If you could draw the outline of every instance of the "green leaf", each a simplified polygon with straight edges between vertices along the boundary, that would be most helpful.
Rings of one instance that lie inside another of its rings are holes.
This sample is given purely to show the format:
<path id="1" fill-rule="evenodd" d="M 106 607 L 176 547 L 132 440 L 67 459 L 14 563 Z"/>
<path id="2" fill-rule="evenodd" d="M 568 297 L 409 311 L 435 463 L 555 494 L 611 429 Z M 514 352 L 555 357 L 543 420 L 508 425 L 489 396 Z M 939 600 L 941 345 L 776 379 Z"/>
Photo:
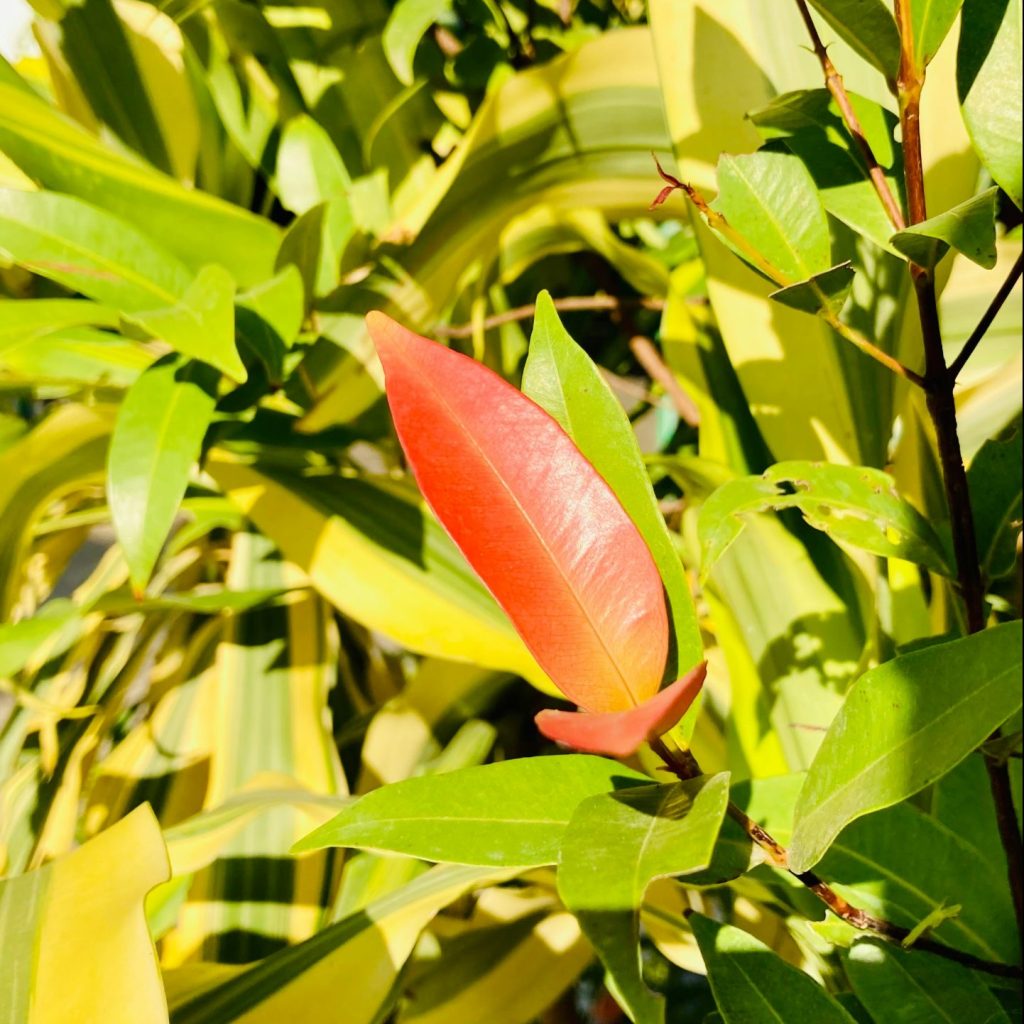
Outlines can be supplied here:
<path id="1" fill-rule="evenodd" d="M 841 541 L 879 555 L 916 562 L 947 576 L 950 572 L 939 540 L 929 523 L 896 492 L 893 479 L 877 469 L 794 461 L 777 464 L 758 477 L 744 477 L 727 483 L 716 490 L 700 509 L 698 527 L 702 548 L 702 571 L 704 576 L 744 530 L 744 516 L 773 509 L 798 508 L 810 525 Z"/>
<path id="2" fill-rule="evenodd" d="M 396 852 L 431 860 L 463 864 L 528 867 L 556 863 L 562 835 L 576 807 L 586 798 L 618 788 L 650 782 L 649 778 L 609 760 L 579 754 L 521 759 L 410 779 L 374 790 L 294 846 L 297 852 L 332 846 L 344 846 Z"/>
<path id="3" fill-rule="evenodd" d="M 922 71 L 935 55 L 955 21 L 964 0 L 916 0 L 908 6 L 910 11 L 914 61 L 917 68 Z"/>
<path id="4" fill-rule="evenodd" d="M 126 396 L 117 417 L 108 455 L 107 496 L 114 524 L 135 588 L 141 592 L 147 583 L 186 489 L 189 474 L 196 461 L 215 405 L 215 373 L 201 363 L 166 356 L 143 374 Z"/>
<path id="5" fill-rule="evenodd" d="M 24 337 L 16 342 L 0 337 L 0 369 L 7 371 L 13 378 L 27 381 L 36 387 L 47 384 L 85 384 L 95 386 L 127 387 L 136 380 L 139 374 L 154 361 L 154 355 L 136 343 L 107 332 L 84 327 L 61 328 L 49 333 Z"/>
<path id="6" fill-rule="evenodd" d="M 702 656 L 702 646 L 689 584 L 656 499 L 631 424 L 620 402 L 585 351 L 574 342 L 563 326 L 547 291 L 539 294 L 528 356 L 523 373 L 522 390 L 557 420 L 614 491 L 650 548 L 662 579 L 669 604 L 674 643 L 666 668 L 666 677 L 672 681 L 698 663 Z"/>
<path id="7" fill-rule="evenodd" d="M 785 93 L 747 115 L 765 139 L 781 139 L 789 150 L 802 160 L 814 181 L 827 212 L 882 248 L 895 253 L 889 242 L 892 231 L 892 223 L 869 177 L 865 161 L 828 89 L 810 89 Z M 894 137 L 899 118 L 878 104 L 852 92 L 847 95 L 874 155 L 882 168 L 891 191 L 899 202 L 903 193 L 902 152 Z"/>
<path id="8" fill-rule="evenodd" d="M 235 283 L 228 272 L 218 265 L 209 265 L 202 268 L 185 290 L 180 301 L 167 308 L 135 312 L 125 319 L 137 324 L 181 354 L 199 359 L 217 368 L 236 381 L 246 381 L 247 374 L 235 346 L 234 305 Z"/>
<path id="9" fill-rule="evenodd" d="M 253 285 L 270 275 L 280 232 L 271 222 L 200 190 L 186 188 L 137 159 L 111 149 L 76 122 L 57 112 L 31 89 L 7 80 L 0 82 L 0 151 L 43 187 L 84 200 L 133 225 L 145 225 L 146 232 L 194 272 L 207 263 L 221 263 L 243 287 Z M 50 203 L 68 198 L 47 194 Z"/>
<path id="10" fill-rule="evenodd" d="M 996 183 L 1007 193 L 1019 209 L 1022 205 L 1022 100 L 1021 96 L 1022 60 L 1021 0 L 964 0 L 957 60 L 957 88 L 965 123 L 976 152 Z"/>
<path id="11" fill-rule="evenodd" d="M 125 311 L 136 311 L 177 302 L 189 286 L 191 276 L 186 266 L 146 235 L 122 219 L 72 197 L 54 192 L 26 192 L 0 189 L 0 253 L 15 263 L 87 296 Z"/>
<path id="12" fill-rule="evenodd" d="M 978 974 L 958 964 L 923 953 L 904 950 L 876 939 L 863 939 L 855 943 L 843 956 L 844 968 L 855 993 L 876 1021 L 899 1020 L 900 1024 L 956 1024 L 966 1021 L 983 1021 L 987 1024 L 1009 1024 L 1010 1018 Z"/>
<path id="13" fill-rule="evenodd" d="M 789 861 L 795 871 L 805 871 L 818 861 L 841 830 L 854 819 L 906 799 L 950 771 L 1021 706 L 1021 623 L 1017 620 L 950 643 L 938 644 L 897 658 L 866 673 L 852 686 L 807 775 L 796 814 Z"/>
<path id="14" fill-rule="evenodd" d="M 327 295 L 339 285 L 341 258 L 357 227 L 350 201 L 343 196 L 316 205 L 303 213 L 290 225 L 282 241 L 275 265 L 277 271 L 291 263 L 299 270 L 308 299 Z"/>
<path id="15" fill-rule="evenodd" d="M 560 898 L 575 915 L 604 963 L 616 996 L 636 1024 L 656 1024 L 664 1019 L 663 1000 L 648 990 L 641 977 L 639 951 L 639 908 L 648 885 L 657 878 L 681 875 L 704 869 L 710 862 L 728 802 L 728 773 L 667 785 L 654 785 L 591 797 L 576 808 L 562 842 L 557 880 Z"/>
<path id="16" fill-rule="evenodd" d="M 876 67 L 891 81 L 895 81 L 899 72 L 900 46 L 898 28 L 890 10 L 882 0 L 810 0 L 813 7 L 818 10 L 828 23 L 858 54 Z"/>
<path id="17" fill-rule="evenodd" d="M 952 247 L 985 269 L 994 267 L 997 259 L 995 222 L 999 188 L 993 187 L 945 212 L 894 234 L 890 240 L 892 245 L 909 259 L 922 266 L 934 267 Z"/>
<path id="18" fill-rule="evenodd" d="M 707 970 L 714 998 L 725 1024 L 770 1024 L 855 1024 L 853 1018 L 817 983 L 799 969 L 787 963 L 764 944 L 739 928 L 717 922 L 696 913 L 687 918 L 697 939 Z"/>
<path id="19" fill-rule="evenodd" d="M 12 677 L 33 659 L 54 657 L 64 652 L 79 638 L 82 630 L 81 610 L 68 599 L 56 598 L 46 603 L 32 616 L 13 623 L 7 622 L 0 625 L 0 680 Z"/>
<path id="20" fill-rule="evenodd" d="M 384 30 L 382 40 L 385 54 L 391 67 L 399 81 L 406 85 L 411 85 L 414 79 L 413 62 L 418 44 L 430 26 L 452 10 L 453 0 L 400 0 L 394 6 Z"/>
<path id="21" fill-rule="evenodd" d="M 300 114 L 287 122 L 283 130 L 277 156 L 276 189 L 284 207 L 297 215 L 304 213 L 319 203 L 344 196 L 351 183 L 351 178 L 338 151 L 326 130 L 309 115 Z"/>
<path id="22" fill-rule="evenodd" d="M 788 283 L 797 283 L 829 269 L 832 263 L 827 217 L 813 180 L 801 160 L 790 153 L 763 148 L 755 153 L 739 156 L 722 155 L 718 164 L 718 198 L 710 205 L 727 219 L 782 276 Z"/>
<path id="23" fill-rule="evenodd" d="M 1010 572 L 1014 566 L 1016 554 L 1016 542 L 1022 516 L 1022 432 L 1020 428 L 1007 440 L 988 439 L 972 460 L 968 472 L 968 480 L 980 561 L 984 574 L 990 578 L 997 578 Z"/>
<path id="24" fill-rule="evenodd" d="M 286 347 L 290 347 L 296 339 L 302 326 L 304 315 L 304 300 L 301 276 L 295 266 L 286 266 L 271 278 L 237 296 L 237 304 L 257 314 L 277 335 Z"/>
<path id="25" fill-rule="evenodd" d="M 852 286 L 855 273 L 850 262 L 847 262 L 815 275 L 809 279 L 772 292 L 770 297 L 776 301 L 788 306 L 810 313 L 825 311 L 838 314 L 845 302 Z"/>
<path id="26" fill-rule="evenodd" d="M 0 299 L 0 350 L 5 350 L 9 344 L 17 343 L 64 328 L 92 325 L 99 327 L 117 328 L 119 321 L 117 310 L 82 299 Z"/>

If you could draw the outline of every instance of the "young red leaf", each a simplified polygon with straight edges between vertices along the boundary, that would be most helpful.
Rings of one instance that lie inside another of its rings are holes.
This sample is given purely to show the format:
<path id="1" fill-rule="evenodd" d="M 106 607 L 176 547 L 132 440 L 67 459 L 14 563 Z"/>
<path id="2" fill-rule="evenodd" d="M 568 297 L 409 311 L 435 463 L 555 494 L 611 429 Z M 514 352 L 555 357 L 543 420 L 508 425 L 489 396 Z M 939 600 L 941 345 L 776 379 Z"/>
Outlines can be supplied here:
<path id="1" fill-rule="evenodd" d="M 484 365 L 411 332 L 381 313 L 370 313 L 366 320 L 385 371 L 387 394 L 396 429 L 422 493 L 449 534 L 507 614 L 540 665 L 568 698 L 589 712 L 625 711 L 642 703 L 658 691 L 667 657 L 668 627 L 662 583 L 648 548 L 612 491 L 552 417 Z"/>
<path id="2" fill-rule="evenodd" d="M 546 737 L 585 753 L 602 754 L 618 758 L 630 756 L 642 745 L 669 731 L 687 711 L 702 687 L 706 673 L 706 662 L 702 662 L 683 677 L 659 692 L 639 706 L 625 711 L 606 713 L 570 712 L 543 709 L 535 718 L 538 729 Z"/>

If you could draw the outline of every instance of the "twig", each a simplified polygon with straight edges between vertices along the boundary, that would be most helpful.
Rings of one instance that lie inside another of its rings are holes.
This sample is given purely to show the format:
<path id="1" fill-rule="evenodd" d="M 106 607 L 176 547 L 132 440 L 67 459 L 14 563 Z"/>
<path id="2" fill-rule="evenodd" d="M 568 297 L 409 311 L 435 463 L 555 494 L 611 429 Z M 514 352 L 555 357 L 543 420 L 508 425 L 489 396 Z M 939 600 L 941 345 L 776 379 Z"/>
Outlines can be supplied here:
<path id="1" fill-rule="evenodd" d="M 667 183 L 651 205 L 660 205 L 676 189 L 683 191 L 712 229 L 724 237 L 762 273 L 780 287 L 788 287 L 798 283 L 772 264 L 739 232 L 732 226 L 724 215 L 713 209 L 695 187 L 678 179 L 664 171 L 655 155 L 655 161 L 660 176 Z M 835 312 L 823 304 L 818 315 L 838 333 L 866 355 L 883 365 L 893 373 L 923 389 L 927 388 L 926 379 L 881 349 L 856 329 L 842 321 Z"/>
<path id="2" fill-rule="evenodd" d="M 585 311 L 618 310 L 625 308 L 639 308 L 657 311 L 664 310 L 666 303 L 664 299 L 652 297 L 623 298 L 610 295 L 564 297 L 553 300 L 553 304 L 558 311 Z M 536 308 L 534 303 L 498 313 L 486 318 L 478 324 L 469 323 L 454 325 L 439 325 L 434 328 L 434 335 L 440 338 L 470 338 L 477 327 L 487 330 L 509 323 L 531 318 L 535 315 Z"/>
<path id="3" fill-rule="evenodd" d="M 670 369 L 664 362 L 650 339 L 641 335 L 636 335 L 630 339 L 629 346 L 638 362 L 653 381 L 661 385 L 681 419 L 690 426 L 697 428 L 700 424 L 700 415 L 697 407 L 691 398 L 687 395 Z"/>
<path id="4" fill-rule="evenodd" d="M 787 850 L 763 828 L 734 803 L 730 802 L 726 811 L 756 845 L 763 850 L 773 865 L 788 873 L 811 891 L 837 916 L 858 930 L 869 931 L 891 942 L 900 943 L 910 935 L 910 930 L 873 915 L 853 905 L 813 872 L 795 872 L 789 867 Z M 927 938 L 920 938 L 913 944 L 915 948 L 994 976 L 1016 978 L 1022 977 L 1021 967 L 988 961 Z M 702 774 L 699 764 L 688 750 L 671 751 L 661 739 L 651 742 L 651 747 L 662 759 L 669 771 L 682 780 L 692 779 Z"/>
<path id="5" fill-rule="evenodd" d="M 826 87 L 835 100 L 850 132 L 865 162 L 869 178 L 884 207 L 891 222 L 898 231 L 905 227 L 903 215 L 898 202 L 889 186 L 883 170 L 873 152 L 846 91 L 842 77 L 830 59 L 815 26 L 805 0 L 796 0 L 801 15 L 810 36 L 814 51 L 821 65 L 825 80 Z"/>
<path id="6" fill-rule="evenodd" d="M 911 263 L 910 270 L 917 300 L 925 353 L 928 410 L 935 430 L 952 529 L 960 594 L 966 609 L 969 634 L 979 632 L 985 627 L 985 591 L 980 568 L 967 478 L 959 442 L 956 409 L 953 393 L 955 377 L 945 365 L 933 274 L 926 268 Z M 913 60 L 913 34 L 910 0 L 895 0 L 894 11 L 901 38 L 901 55 L 898 85 L 901 131 L 910 221 L 911 225 L 927 219 L 920 127 L 920 100 L 925 74 Z M 1006 857 L 1010 888 L 1020 935 L 1024 936 L 1024 851 L 1016 819 L 1007 764 L 985 759 L 1000 835 Z"/>
<path id="7" fill-rule="evenodd" d="M 960 352 L 949 367 L 948 373 L 951 379 L 955 380 L 985 335 L 999 311 L 1011 293 L 1016 283 L 1020 279 L 1024 265 L 1024 252 L 1017 257 L 1009 274 L 999 289 Z"/>

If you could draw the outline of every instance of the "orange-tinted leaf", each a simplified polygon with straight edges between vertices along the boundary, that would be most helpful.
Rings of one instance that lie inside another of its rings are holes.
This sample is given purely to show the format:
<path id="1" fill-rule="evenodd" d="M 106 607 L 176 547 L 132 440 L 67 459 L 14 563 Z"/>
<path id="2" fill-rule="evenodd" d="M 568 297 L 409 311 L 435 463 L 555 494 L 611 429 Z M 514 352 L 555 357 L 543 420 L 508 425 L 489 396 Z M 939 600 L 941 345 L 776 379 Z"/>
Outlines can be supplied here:
<path id="1" fill-rule="evenodd" d="M 366 320 L 384 367 L 387 394 L 398 435 L 423 494 L 450 535 L 503 608 L 540 665 L 568 698 L 590 712 L 622 711 L 642 703 L 658 691 L 667 655 L 668 627 L 662 583 L 648 548 L 612 491 L 553 418 L 492 371 L 469 358 L 414 334 L 381 313 L 371 313 Z"/>
<path id="2" fill-rule="evenodd" d="M 701 689 L 706 673 L 706 662 L 702 662 L 683 677 L 653 696 L 639 706 L 625 711 L 606 713 L 570 712 L 546 710 L 540 712 L 535 720 L 540 732 L 548 738 L 582 752 L 607 755 L 618 758 L 630 756 L 642 745 L 669 731 L 687 711 Z"/>

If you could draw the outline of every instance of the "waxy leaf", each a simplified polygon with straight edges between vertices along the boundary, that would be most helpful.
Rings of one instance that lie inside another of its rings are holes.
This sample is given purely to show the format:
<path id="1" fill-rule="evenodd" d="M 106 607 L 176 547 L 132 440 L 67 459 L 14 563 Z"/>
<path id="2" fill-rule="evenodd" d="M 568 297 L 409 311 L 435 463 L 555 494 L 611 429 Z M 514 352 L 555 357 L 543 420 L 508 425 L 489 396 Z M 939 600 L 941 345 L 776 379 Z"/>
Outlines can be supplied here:
<path id="1" fill-rule="evenodd" d="M 813 180 L 801 160 L 788 152 L 763 149 L 755 153 L 739 156 L 722 155 L 717 171 L 719 193 L 712 205 L 780 274 L 779 284 L 797 284 L 831 268 L 831 249 L 827 217 Z"/>
<path id="2" fill-rule="evenodd" d="M 811 977 L 785 961 L 760 941 L 741 929 L 714 921 L 699 914 L 690 914 L 688 921 L 697 939 L 705 963 L 714 998 L 725 1024 L 769 1024 L 855 1024 L 854 1019 Z"/>
<path id="3" fill-rule="evenodd" d="M 666 678 L 671 680 L 692 667 L 701 659 L 702 645 L 689 583 L 657 501 L 632 427 L 623 407 L 592 360 L 565 330 L 548 292 L 539 294 L 522 385 L 523 392 L 553 416 L 613 490 L 645 540 L 659 570 L 668 601 L 672 633 Z"/>
<path id="4" fill-rule="evenodd" d="M 843 828 L 858 817 L 905 800 L 952 769 L 1021 707 L 1021 623 L 1019 619 L 964 638 L 900 656 L 864 674 L 849 691 L 843 706 L 828 731 L 808 773 L 797 806 L 789 862 L 795 871 L 805 871 L 817 862 Z"/>
<path id="5" fill-rule="evenodd" d="M 663 1001 L 648 990 L 641 977 L 639 953 L 639 909 L 648 885 L 657 878 L 685 875 L 705 868 L 710 862 L 728 802 L 728 773 L 666 785 L 653 785 L 593 797 L 582 803 L 573 815 L 563 841 L 557 879 L 559 892 L 567 908 L 572 910 L 607 968 L 616 996 L 635 1024 L 658 1024 L 664 1019 Z"/>
<path id="6" fill-rule="evenodd" d="M 563 834 L 574 811 L 584 799 L 616 789 L 649 783 L 651 779 L 609 760 L 580 755 L 520 759 L 409 779 L 373 790 L 296 844 L 295 852 L 338 846 L 390 851 L 442 862 L 496 866 L 530 867 L 556 863 Z"/>
<path id="7" fill-rule="evenodd" d="M 545 709 L 535 717 L 539 731 L 549 738 L 580 751 L 624 758 L 632 754 L 642 745 L 669 731 L 687 711 L 699 693 L 706 675 L 706 663 L 702 662 L 683 677 L 637 707 L 626 711 L 601 713 L 569 712 Z"/>
<path id="8" fill-rule="evenodd" d="M 894 248 L 920 266 L 933 267 L 942 259 L 951 247 L 986 269 L 994 268 L 997 259 L 995 222 L 999 189 L 993 187 L 945 212 L 894 234 L 890 240 Z"/>
<path id="9" fill-rule="evenodd" d="M 831 27 L 861 56 L 876 67 L 891 81 L 895 81 L 899 70 L 900 44 L 898 29 L 890 8 L 881 0 L 809 0 L 813 7 L 818 10 Z"/>
<path id="10" fill-rule="evenodd" d="M 469 358 L 412 333 L 381 313 L 370 313 L 367 322 L 385 370 L 387 394 L 398 434 L 422 492 L 450 535 L 509 616 L 528 647 L 559 689 L 587 712 L 623 711 L 638 705 L 659 691 L 667 653 L 668 629 L 663 587 L 651 554 L 613 492 L 554 419 L 492 371 Z"/>
<path id="11" fill-rule="evenodd" d="M 1022 430 L 1018 428 L 1011 438 L 1003 441 L 992 439 L 986 441 L 970 463 L 968 478 L 979 557 L 983 571 L 990 578 L 996 578 L 1011 571 L 1015 562 L 1016 542 L 1022 516 Z"/>
<path id="12" fill-rule="evenodd" d="M 855 943 L 843 957 L 845 970 L 856 995 L 875 1020 L 897 1019 L 892 1009 L 898 1007 L 898 1020 L 903 1024 L 952 1024 L 974 1020 L 988 1024 L 1009 1024 L 1010 1019 L 999 1002 L 978 974 L 963 966 L 922 952 L 906 951 L 877 939 L 863 939 Z"/>
<path id="13" fill-rule="evenodd" d="M 1021 0 L 964 0 L 957 60 L 957 85 L 964 121 L 976 152 L 996 183 L 1004 189 L 1019 209 L 1022 205 L 1022 88 L 1022 55 Z"/>
<path id="14" fill-rule="evenodd" d="M 702 548 L 702 572 L 705 576 L 744 530 L 744 517 L 752 513 L 797 507 L 810 525 L 839 540 L 876 554 L 913 561 L 948 576 L 949 571 L 940 541 L 928 521 L 897 493 L 892 478 L 877 469 L 795 461 L 776 464 L 763 474 L 730 481 L 716 490 L 701 508 L 698 525 Z"/>
<path id="15" fill-rule="evenodd" d="M 149 579 L 187 486 L 188 476 L 199 455 L 205 433 L 214 410 L 216 374 L 204 364 L 168 356 L 146 370 L 128 392 L 120 408 L 111 440 L 108 458 L 107 495 L 114 524 L 136 591 L 142 591 Z"/>

